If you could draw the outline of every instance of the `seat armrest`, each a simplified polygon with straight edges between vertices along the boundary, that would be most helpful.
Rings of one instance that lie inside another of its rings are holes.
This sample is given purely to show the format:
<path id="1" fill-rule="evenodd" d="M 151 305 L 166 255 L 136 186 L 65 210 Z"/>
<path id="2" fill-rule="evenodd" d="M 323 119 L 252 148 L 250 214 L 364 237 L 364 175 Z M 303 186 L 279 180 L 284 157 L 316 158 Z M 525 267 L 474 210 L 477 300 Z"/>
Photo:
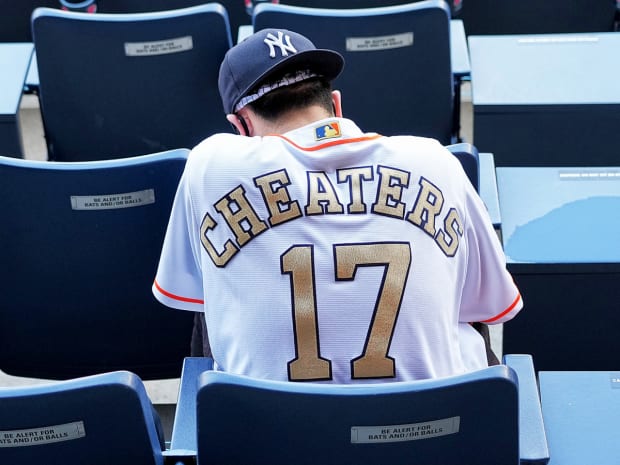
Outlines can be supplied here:
<path id="1" fill-rule="evenodd" d="M 36 57 L 36 52 L 33 51 L 31 60 L 26 77 L 25 86 L 25 93 L 38 93 L 40 84 L 38 72 L 38 65 Z"/>
<path id="2" fill-rule="evenodd" d="M 448 145 L 446 147 L 459 161 L 476 192 L 480 192 L 480 166 L 478 150 L 474 145 L 467 143 L 460 143 Z"/>
<path id="3" fill-rule="evenodd" d="M 519 424 L 520 464 L 547 464 L 549 460 L 549 452 L 542 414 L 539 392 L 533 362 L 531 355 L 521 354 L 510 354 L 503 357 L 504 364 L 513 369 L 517 375 L 519 386 Z"/>
<path id="4" fill-rule="evenodd" d="M 196 451 L 182 450 L 167 450 L 163 451 L 164 461 L 164 465 L 196 465 L 197 461 L 196 455 Z"/>
<path id="5" fill-rule="evenodd" d="M 1 43 L 0 48 L 0 82 L 0 154 L 17 158 L 24 158 L 20 127 L 19 112 L 22 96 L 25 89 L 26 76 L 33 52 L 33 45 L 29 43 Z"/>
<path id="6" fill-rule="evenodd" d="M 451 63 L 454 85 L 453 129 L 452 142 L 455 143 L 463 142 L 460 132 L 461 126 L 461 86 L 463 81 L 469 79 L 471 74 L 471 67 L 467 45 L 467 41 L 463 21 L 459 19 L 452 19 L 450 22 L 450 47 Z"/>
<path id="7" fill-rule="evenodd" d="M 493 153 L 478 153 L 480 176 L 480 184 L 479 193 L 486 207 L 494 227 L 497 231 L 501 229 L 501 213 L 499 203 L 499 196 L 497 184 L 496 169 Z"/>
<path id="8" fill-rule="evenodd" d="M 213 359 L 206 357 L 186 357 L 184 361 L 181 375 L 179 391 L 176 410 L 173 425 L 172 434 L 170 447 L 171 451 L 193 451 L 195 456 L 197 439 L 196 436 L 196 402 L 198 378 L 202 372 L 213 369 Z"/>
<path id="9" fill-rule="evenodd" d="M 461 80 L 465 78 L 469 78 L 471 74 L 471 65 L 470 61 L 466 35 L 463 20 L 459 19 L 452 19 L 450 22 L 450 35 L 451 59 L 452 69 L 455 79 Z"/>

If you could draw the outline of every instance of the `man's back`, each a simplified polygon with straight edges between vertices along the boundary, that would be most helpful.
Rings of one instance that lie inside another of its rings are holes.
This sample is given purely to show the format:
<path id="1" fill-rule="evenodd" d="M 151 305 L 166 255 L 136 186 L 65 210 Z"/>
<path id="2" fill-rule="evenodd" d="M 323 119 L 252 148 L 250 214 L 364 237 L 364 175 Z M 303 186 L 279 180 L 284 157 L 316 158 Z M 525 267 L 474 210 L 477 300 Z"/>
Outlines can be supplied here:
<path id="1" fill-rule="evenodd" d="M 162 257 L 169 257 L 159 267 L 155 295 L 170 306 L 205 312 L 213 356 L 219 369 L 265 378 L 298 381 L 323 380 L 344 383 L 428 378 L 451 375 L 487 365 L 483 341 L 468 322 L 510 319 L 519 307 L 519 294 L 506 273 L 501 249 L 483 206 L 455 158 L 434 140 L 409 137 L 386 137 L 362 133 L 351 121 L 332 117 L 278 136 L 248 138 L 230 135 L 217 135 L 200 144 L 192 153 L 179 192 Z"/>

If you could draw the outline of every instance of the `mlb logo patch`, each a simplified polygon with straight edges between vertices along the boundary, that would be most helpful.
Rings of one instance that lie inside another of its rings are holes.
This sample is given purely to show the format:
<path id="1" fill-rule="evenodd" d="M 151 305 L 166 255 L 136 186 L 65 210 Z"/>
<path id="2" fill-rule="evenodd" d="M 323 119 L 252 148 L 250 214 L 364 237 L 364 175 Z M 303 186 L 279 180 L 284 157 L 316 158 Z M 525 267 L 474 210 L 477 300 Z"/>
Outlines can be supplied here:
<path id="1" fill-rule="evenodd" d="M 333 138 L 341 137 L 341 132 L 340 128 L 339 123 L 334 121 L 315 128 L 315 137 L 317 141 Z"/>

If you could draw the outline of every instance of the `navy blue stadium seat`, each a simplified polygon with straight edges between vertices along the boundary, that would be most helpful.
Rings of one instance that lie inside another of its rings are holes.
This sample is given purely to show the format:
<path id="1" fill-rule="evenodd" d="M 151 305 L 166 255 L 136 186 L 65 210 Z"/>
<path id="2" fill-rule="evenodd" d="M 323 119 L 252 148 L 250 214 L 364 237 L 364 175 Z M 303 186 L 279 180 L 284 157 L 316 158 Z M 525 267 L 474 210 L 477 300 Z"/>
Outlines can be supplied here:
<path id="1" fill-rule="evenodd" d="M 480 193 L 480 167 L 479 154 L 477 149 L 474 145 L 467 143 L 459 143 L 446 146 L 449 151 L 455 155 L 460 162 L 466 174 L 476 191 L 476 192 Z"/>
<path id="2" fill-rule="evenodd" d="M 226 464 L 317 465 L 411 464 L 416 463 L 449 465 L 458 464 L 545 464 L 549 459 L 532 360 L 527 354 L 506 356 L 505 363 L 467 374 L 439 379 L 408 382 L 347 385 L 282 382 L 256 379 L 212 370 L 212 360 L 207 358 L 189 358 L 185 361 L 171 448 L 196 450 L 198 465 Z"/>
<path id="3" fill-rule="evenodd" d="M 0 389 L 0 460 L 3 464 L 24 465 L 44 464 L 49 465 L 102 465 L 119 464 L 164 465 L 162 436 L 158 418 L 148 397 L 142 382 L 135 374 L 123 370 L 84 378 L 32 386 L 22 386 Z"/>
<path id="4" fill-rule="evenodd" d="M 278 0 L 282 4 L 318 8 L 331 8 L 335 9 L 358 8 L 371 8 L 407 4 L 422 0 Z M 461 10 L 462 0 L 447 0 L 450 6 L 453 15 Z"/>
<path id="5" fill-rule="evenodd" d="M 584 32 L 613 32 L 616 28 L 616 14 L 617 4 L 616 0 L 464 0 L 462 7 L 456 16 L 464 21 L 466 35 L 511 34 L 575 33 Z"/>
<path id="6" fill-rule="evenodd" d="M 620 372 L 613 370 L 580 371 L 576 370 L 564 371 L 538 371 L 539 379 L 541 404 L 548 434 L 548 445 L 551 458 L 550 465 L 580 465 L 584 464 L 617 465 L 620 452 L 620 443 L 618 439 L 617 421 L 620 415 L 620 402 L 619 398 Z"/>
<path id="7" fill-rule="evenodd" d="M 255 30 L 271 27 L 293 30 L 310 38 L 317 47 L 337 50 L 345 57 L 346 65 L 343 74 L 335 80 L 334 87 L 343 91 L 343 113 L 357 122 L 364 131 L 375 131 L 385 135 L 408 134 L 432 137 L 444 144 L 455 143 L 458 125 L 455 121 L 454 83 L 450 50 L 450 13 L 448 5 L 441 0 L 427 0 L 410 4 L 363 9 L 332 9 L 310 8 L 268 3 L 259 4 L 254 10 L 253 25 Z"/>
<path id="8" fill-rule="evenodd" d="M 0 228 L 0 281 L 2 285 L 0 304 L 0 370 L 12 376 L 52 379 L 66 379 L 117 370 L 130 370 L 145 380 L 179 377 L 184 356 L 189 356 L 194 314 L 170 309 L 158 303 L 152 294 L 151 289 L 172 204 L 188 152 L 184 149 L 123 159 L 85 162 L 49 162 L 0 157 L 0 210 L 5 218 Z"/>
<path id="9" fill-rule="evenodd" d="M 232 41 L 226 10 L 218 3 L 208 3 L 203 5 L 170 11 L 130 14 L 80 13 L 49 9 L 36 9 L 32 19 L 33 35 L 39 75 L 39 97 L 49 159 L 59 161 L 78 161 L 125 157 L 179 148 L 191 148 L 212 133 L 231 131 L 224 116 L 217 88 L 219 66 Z"/>
<path id="10" fill-rule="evenodd" d="M 281 0 L 277 3 L 282 3 L 286 5 L 306 6 L 313 8 L 374 8 L 383 6 L 402 5 L 423 0 Z M 463 0 L 446 0 L 450 6 L 450 10 L 453 15 L 459 12 L 463 3 Z"/>
<path id="11" fill-rule="evenodd" d="M 112 13 L 119 14 L 130 13 L 153 12 L 185 8 L 204 4 L 208 2 L 198 0 L 97 0 L 98 12 L 103 13 Z"/>
<path id="12" fill-rule="evenodd" d="M 523 312 L 503 328 L 503 351 L 532 353 L 538 368 L 543 371 L 618 371 L 618 353 L 620 349 L 620 340 L 613 329 L 619 327 L 620 275 L 620 167 L 555 166 L 551 167 L 497 167 L 497 180 L 502 219 L 502 240 L 508 268 L 520 290 L 524 303 Z"/>
<path id="13" fill-rule="evenodd" d="M 0 42 L 32 42 L 31 25 L 30 21 L 33 10 L 38 7 L 58 8 L 60 5 L 59 0 L 0 0 Z"/>
<path id="14" fill-rule="evenodd" d="M 204 4 L 206 0 L 97 0 L 98 4 L 98 12 L 103 13 L 129 13 L 148 12 L 163 11 L 189 7 Z M 250 15 L 247 13 L 244 0 L 219 0 L 216 2 L 223 5 L 227 12 L 229 17 L 233 37 L 235 37 L 238 29 L 240 25 L 249 25 L 251 21 Z"/>

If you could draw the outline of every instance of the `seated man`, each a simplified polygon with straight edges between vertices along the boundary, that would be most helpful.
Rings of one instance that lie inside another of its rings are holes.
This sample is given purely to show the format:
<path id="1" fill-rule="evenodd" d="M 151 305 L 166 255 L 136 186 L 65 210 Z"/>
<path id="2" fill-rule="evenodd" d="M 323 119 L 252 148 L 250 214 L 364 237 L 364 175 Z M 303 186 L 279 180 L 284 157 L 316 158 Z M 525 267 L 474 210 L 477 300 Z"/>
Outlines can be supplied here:
<path id="1" fill-rule="evenodd" d="M 472 323 L 502 323 L 514 317 L 522 307 L 521 297 L 506 267 L 504 254 L 485 208 L 455 157 L 435 140 L 411 136 L 385 137 L 375 133 L 363 133 L 352 121 L 342 117 L 341 96 L 329 84 L 343 71 L 344 59 L 334 51 L 317 49 L 307 38 L 290 31 L 265 28 L 229 50 L 220 68 L 219 88 L 227 118 L 240 134 L 214 134 L 193 149 L 178 189 L 153 289 L 155 296 L 168 307 L 203 312 L 215 369 L 261 378 L 296 381 L 327 381 L 337 383 L 413 380 L 453 375 L 488 366 L 484 340 Z"/>

